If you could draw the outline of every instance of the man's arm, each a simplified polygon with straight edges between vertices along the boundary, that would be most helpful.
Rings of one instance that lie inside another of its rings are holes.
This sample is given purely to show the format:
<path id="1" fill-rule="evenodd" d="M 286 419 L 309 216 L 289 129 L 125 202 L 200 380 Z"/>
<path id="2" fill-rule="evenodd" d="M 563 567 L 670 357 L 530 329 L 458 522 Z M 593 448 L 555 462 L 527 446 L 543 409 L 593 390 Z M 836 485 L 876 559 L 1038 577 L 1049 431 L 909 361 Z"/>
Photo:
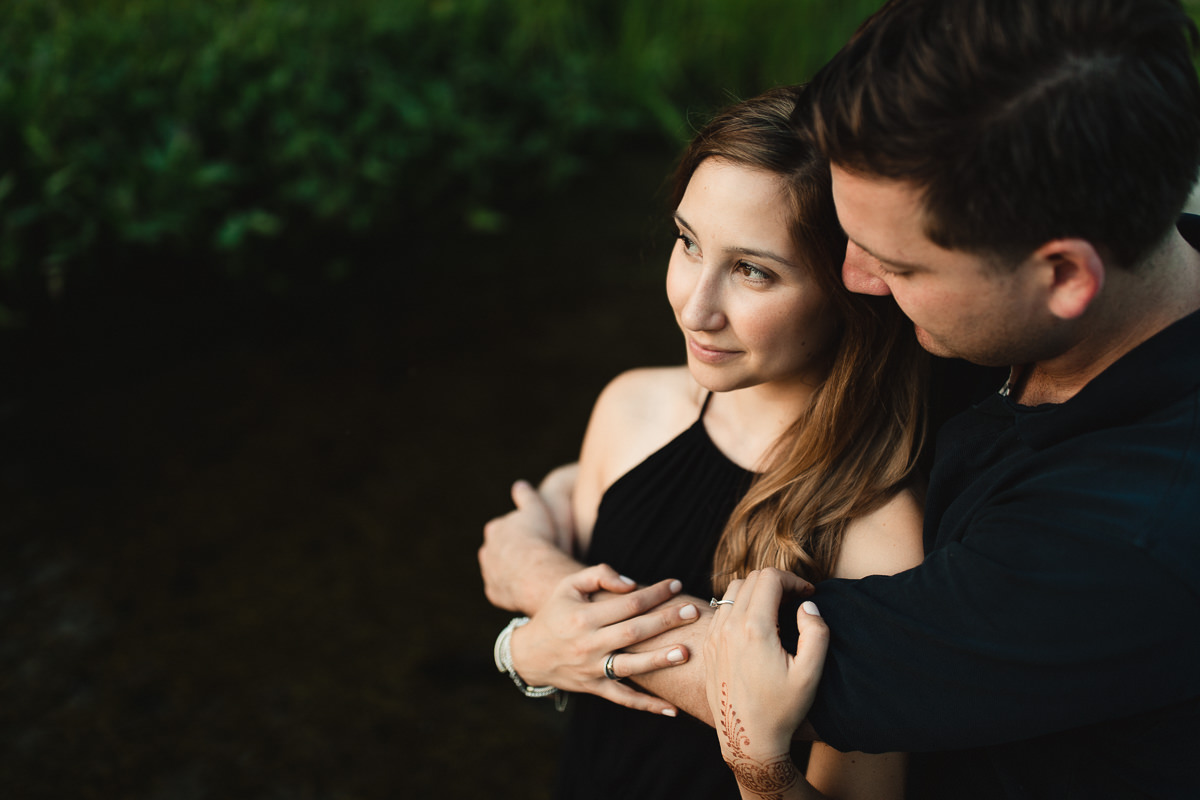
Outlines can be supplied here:
<path id="1" fill-rule="evenodd" d="M 670 631 L 626 648 L 628 652 L 639 653 L 658 649 L 670 643 L 685 646 L 690 654 L 687 662 L 672 669 L 644 673 L 629 678 L 641 688 L 671 703 L 681 710 L 710 726 L 714 724 L 706 693 L 706 676 L 703 651 L 713 613 L 708 600 L 681 595 L 671 600 L 670 605 L 693 603 L 701 611 L 699 619 L 686 627 Z"/>
<path id="2" fill-rule="evenodd" d="M 484 527 L 484 543 L 477 552 L 486 595 L 489 601 L 498 607 L 531 615 L 535 614 L 561 580 L 585 567 L 558 545 L 569 540 L 569 530 L 563 531 L 557 520 L 570 521 L 569 509 L 564 515 L 562 508 L 569 508 L 572 479 L 556 470 L 543 483 L 545 498 L 525 481 L 517 481 L 511 490 L 516 509 L 503 516 L 489 521 Z"/>

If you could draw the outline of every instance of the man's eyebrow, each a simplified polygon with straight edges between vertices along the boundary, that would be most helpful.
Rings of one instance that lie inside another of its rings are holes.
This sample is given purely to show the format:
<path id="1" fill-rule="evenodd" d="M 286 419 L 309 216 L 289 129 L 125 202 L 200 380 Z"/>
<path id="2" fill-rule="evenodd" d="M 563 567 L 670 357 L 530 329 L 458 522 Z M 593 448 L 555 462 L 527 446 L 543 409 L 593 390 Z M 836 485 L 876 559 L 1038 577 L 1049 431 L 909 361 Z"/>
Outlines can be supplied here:
<path id="1" fill-rule="evenodd" d="M 920 265 L 909 263 L 895 259 L 882 257 L 857 241 L 847 236 L 847 240 L 876 260 L 886 265 L 897 267 L 903 270 L 917 271 L 921 269 Z"/>
<path id="2" fill-rule="evenodd" d="M 727 251 L 754 258 L 770 260 L 794 269 L 801 269 L 800 265 L 769 250 L 762 250 L 746 247 L 735 247 Z M 694 229 L 677 211 L 672 215 L 678 225 L 690 231 Z"/>

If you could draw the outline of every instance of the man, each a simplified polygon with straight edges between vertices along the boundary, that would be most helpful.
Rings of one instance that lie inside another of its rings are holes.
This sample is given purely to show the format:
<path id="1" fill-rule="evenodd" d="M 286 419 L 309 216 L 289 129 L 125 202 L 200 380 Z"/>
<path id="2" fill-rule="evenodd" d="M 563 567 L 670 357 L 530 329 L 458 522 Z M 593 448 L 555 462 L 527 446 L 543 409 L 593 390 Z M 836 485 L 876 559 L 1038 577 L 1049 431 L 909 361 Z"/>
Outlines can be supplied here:
<path id="1" fill-rule="evenodd" d="M 813 123 L 832 166 L 835 203 L 849 241 L 843 277 L 850 290 L 891 295 L 912 320 L 920 342 L 934 354 L 1012 368 L 1004 390 L 946 424 L 940 435 L 926 503 L 926 562 L 898 576 L 821 583 L 815 597 L 832 638 L 810 722 L 817 735 L 839 749 L 911 751 L 910 788 L 914 797 L 1200 797 L 1200 346 L 1200 221 L 1179 217 L 1200 164 L 1200 89 L 1190 57 L 1197 33 L 1175 0 L 895 0 L 882 8 L 811 85 Z M 698 641 L 708 617 L 675 633 L 692 643 L 689 665 L 637 678 L 652 691 L 703 717 Z M 494 527 L 480 555 L 491 598 L 503 599 L 507 559 L 542 552 L 519 528 L 528 516 Z"/>

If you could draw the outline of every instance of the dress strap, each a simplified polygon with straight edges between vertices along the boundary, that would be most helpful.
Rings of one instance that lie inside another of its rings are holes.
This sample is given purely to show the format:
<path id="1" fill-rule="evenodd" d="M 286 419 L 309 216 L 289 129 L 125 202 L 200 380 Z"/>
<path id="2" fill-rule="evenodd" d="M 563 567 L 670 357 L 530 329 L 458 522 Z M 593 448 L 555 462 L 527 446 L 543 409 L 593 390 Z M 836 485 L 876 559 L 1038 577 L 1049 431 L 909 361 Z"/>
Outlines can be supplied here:
<path id="1" fill-rule="evenodd" d="M 698 419 L 702 419 L 706 411 L 713 394 L 710 390 L 706 395 L 699 413 Z"/>

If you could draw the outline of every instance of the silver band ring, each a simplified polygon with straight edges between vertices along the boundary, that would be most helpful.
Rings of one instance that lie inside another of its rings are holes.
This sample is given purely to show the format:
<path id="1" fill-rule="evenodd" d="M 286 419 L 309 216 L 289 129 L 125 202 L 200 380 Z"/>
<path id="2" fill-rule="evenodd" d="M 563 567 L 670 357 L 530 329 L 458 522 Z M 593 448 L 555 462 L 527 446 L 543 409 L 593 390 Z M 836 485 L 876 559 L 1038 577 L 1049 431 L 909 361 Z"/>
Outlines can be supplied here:
<path id="1" fill-rule="evenodd" d="M 614 652 L 610 653 L 605 662 L 604 667 L 604 673 L 607 678 L 616 681 L 621 679 L 613 670 L 613 665 L 615 657 L 617 654 L 615 650 Z"/>
<path id="2" fill-rule="evenodd" d="M 726 604 L 731 605 L 735 604 L 733 600 L 719 599 L 714 597 L 710 599 L 710 607 L 716 608 L 717 606 Z"/>

